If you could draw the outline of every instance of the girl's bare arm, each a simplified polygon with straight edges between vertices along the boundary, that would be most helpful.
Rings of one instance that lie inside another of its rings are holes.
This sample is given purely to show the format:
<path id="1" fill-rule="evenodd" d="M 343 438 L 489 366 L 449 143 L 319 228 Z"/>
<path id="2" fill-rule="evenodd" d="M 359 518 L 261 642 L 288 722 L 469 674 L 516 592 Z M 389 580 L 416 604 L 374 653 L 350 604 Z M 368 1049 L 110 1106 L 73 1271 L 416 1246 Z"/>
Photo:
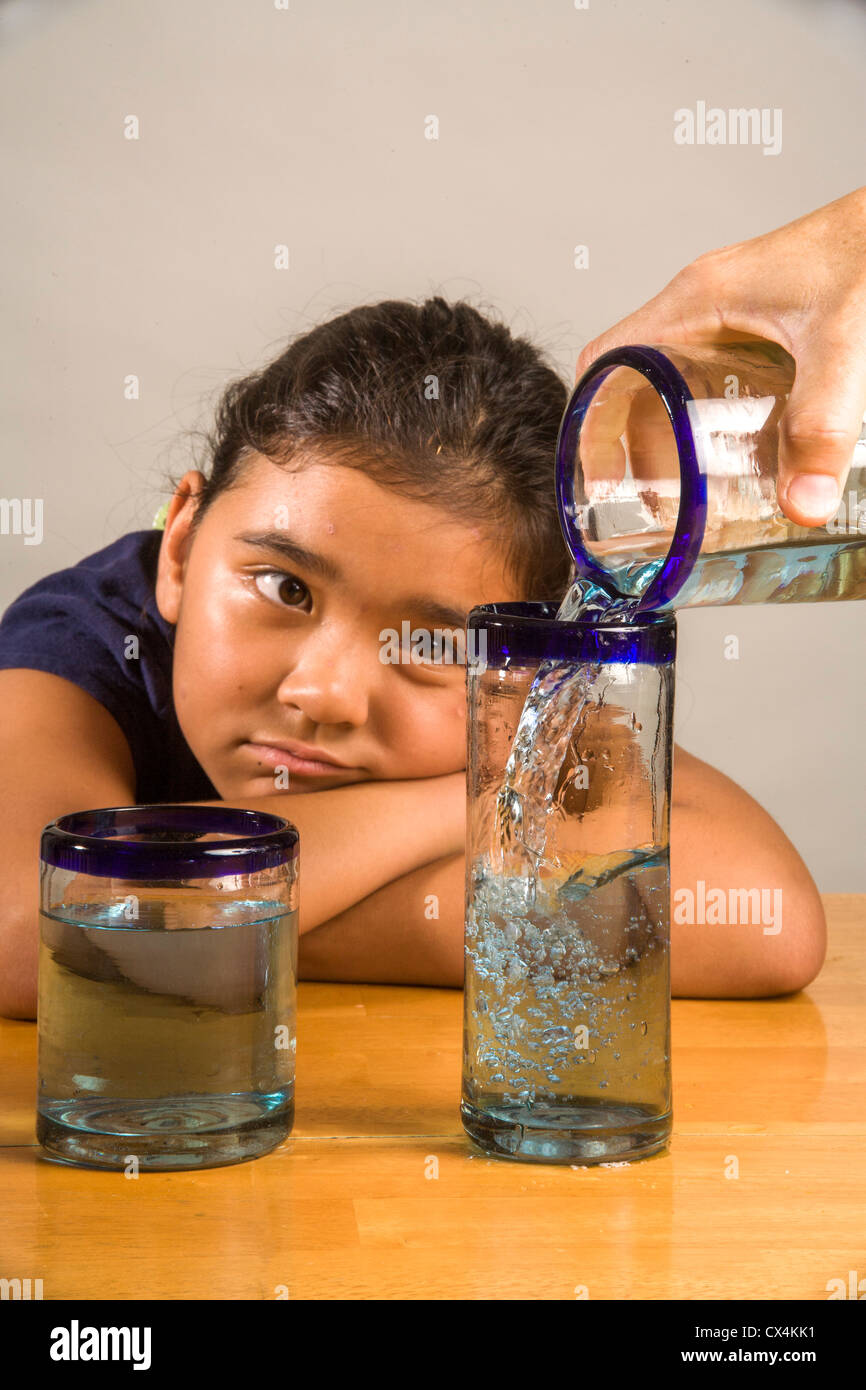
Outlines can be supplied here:
<path id="1" fill-rule="evenodd" d="M 792 992 L 804 987 L 818 975 L 826 954 L 827 937 L 825 913 L 816 885 L 792 842 L 762 806 L 730 777 L 675 746 L 671 836 L 671 882 L 675 902 L 678 888 L 693 895 L 696 917 L 702 879 L 705 893 L 721 887 L 730 906 L 733 896 L 756 888 L 766 890 L 766 904 L 778 920 L 721 924 L 676 921 L 672 912 L 671 937 L 672 992 L 678 997 L 759 997 Z"/>
<path id="2" fill-rule="evenodd" d="M 298 828 L 300 839 L 299 933 L 303 936 L 406 873 L 462 849 L 465 841 L 465 781 L 463 772 L 441 776 L 397 781 L 372 781 L 311 793 L 278 792 L 261 798 L 242 798 L 233 804 L 285 817 Z M 190 804 L 217 806 L 225 803 L 218 800 Z"/>
<path id="3" fill-rule="evenodd" d="M 764 809 L 730 778 L 677 747 L 675 751 L 671 827 L 671 897 L 684 888 L 697 895 L 697 880 L 702 879 L 706 888 L 781 890 L 781 931 L 765 933 L 762 922 L 720 925 L 671 921 L 672 992 L 675 996 L 719 998 L 758 997 L 792 992 L 808 984 L 819 972 L 826 952 L 826 924 L 818 891 L 792 843 Z M 406 874 L 306 936 L 300 944 L 300 978 L 456 986 L 462 985 L 465 857 L 461 852 Z"/>
<path id="4" fill-rule="evenodd" d="M 0 877 L 0 1016 L 35 1018 L 38 947 L 39 849 L 41 830 L 49 821 L 75 810 L 135 803 L 135 774 L 129 746 L 118 724 L 97 700 L 65 678 L 29 669 L 0 670 L 0 834 L 4 849 L 3 873 Z M 280 793 L 239 803 L 285 816 L 298 827 L 301 838 L 300 930 L 305 933 L 412 869 L 463 848 L 466 790 L 461 774 L 399 782 L 372 782 L 310 794 Z"/>

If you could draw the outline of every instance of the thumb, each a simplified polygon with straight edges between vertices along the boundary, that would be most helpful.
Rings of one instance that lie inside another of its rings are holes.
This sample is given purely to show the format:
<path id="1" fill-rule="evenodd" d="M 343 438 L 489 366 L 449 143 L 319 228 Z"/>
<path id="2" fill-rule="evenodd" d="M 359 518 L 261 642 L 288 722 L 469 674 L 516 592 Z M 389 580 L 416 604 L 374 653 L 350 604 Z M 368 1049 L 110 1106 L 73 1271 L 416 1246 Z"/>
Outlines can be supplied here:
<path id="1" fill-rule="evenodd" d="M 863 423 L 866 406 L 866 346 L 852 346 L 850 335 L 845 342 L 812 336 L 802 358 L 795 351 L 796 377 L 779 425 L 779 456 L 778 501 L 785 514 L 798 525 L 817 525 L 829 519 L 837 509 Z"/>

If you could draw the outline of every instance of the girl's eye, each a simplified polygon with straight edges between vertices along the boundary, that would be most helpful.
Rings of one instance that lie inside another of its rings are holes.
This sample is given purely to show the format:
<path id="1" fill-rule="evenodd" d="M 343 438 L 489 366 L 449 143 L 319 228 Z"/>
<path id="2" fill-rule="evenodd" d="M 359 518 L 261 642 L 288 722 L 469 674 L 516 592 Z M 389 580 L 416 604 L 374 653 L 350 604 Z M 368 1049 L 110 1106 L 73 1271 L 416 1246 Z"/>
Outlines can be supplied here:
<path id="1" fill-rule="evenodd" d="M 275 570 L 257 573 L 254 577 L 256 588 L 268 599 L 283 606 L 298 606 L 309 594 L 309 590 L 296 576 L 284 571 Z"/>
<path id="2" fill-rule="evenodd" d="M 414 629 L 414 641 L 404 648 L 406 661 L 424 668 L 435 667 L 447 670 L 450 665 L 454 663 L 454 642 L 447 642 L 441 630 L 428 630 Z"/>

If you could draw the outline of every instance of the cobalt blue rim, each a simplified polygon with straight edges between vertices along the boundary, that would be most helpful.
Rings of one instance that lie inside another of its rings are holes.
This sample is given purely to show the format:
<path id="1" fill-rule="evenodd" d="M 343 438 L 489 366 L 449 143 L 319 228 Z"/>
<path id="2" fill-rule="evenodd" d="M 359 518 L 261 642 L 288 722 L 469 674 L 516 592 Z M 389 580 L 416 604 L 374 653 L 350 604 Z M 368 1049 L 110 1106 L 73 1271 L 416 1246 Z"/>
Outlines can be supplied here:
<path id="1" fill-rule="evenodd" d="M 649 613 L 635 621 L 619 623 L 599 623 L 591 620 L 570 622 L 557 619 L 558 601 L 534 601 L 477 606 L 469 612 L 467 629 L 484 630 L 486 637 L 480 666 L 502 666 L 507 660 L 519 664 L 533 664 L 547 660 L 597 664 L 618 663 L 661 665 L 674 662 L 676 650 L 676 619 L 673 613 Z"/>
<path id="2" fill-rule="evenodd" d="M 694 398 L 682 374 L 662 351 L 649 345 L 626 345 L 601 354 L 578 381 L 561 422 L 556 449 L 556 495 L 561 526 L 578 574 L 595 582 L 610 596 L 634 598 L 638 596 L 619 589 L 610 574 L 586 548 L 577 520 L 574 498 L 574 462 L 584 417 L 597 390 L 616 366 L 628 366 L 643 374 L 660 396 L 673 428 L 679 461 L 681 485 L 677 523 L 666 559 L 639 598 L 637 611 L 652 611 L 673 602 L 691 572 L 699 554 L 705 530 L 707 510 L 706 476 L 700 467 L 687 406 Z"/>
<path id="3" fill-rule="evenodd" d="M 218 877 L 230 874 L 250 874 L 285 863 L 299 854 L 299 833 L 291 823 L 280 817 L 251 809 L 173 804 L 147 804 L 139 806 L 111 807 L 81 811 L 62 816 L 44 827 L 41 838 L 41 859 L 46 865 L 99 877 L 135 880 L 169 880 Z M 196 842 L 190 837 L 214 832 L 232 835 L 227 840 Z M 150 832 L 152 838 L 133 840 L 122 837 Z M 186 839 L 159 838 L 175 834 Z"/>

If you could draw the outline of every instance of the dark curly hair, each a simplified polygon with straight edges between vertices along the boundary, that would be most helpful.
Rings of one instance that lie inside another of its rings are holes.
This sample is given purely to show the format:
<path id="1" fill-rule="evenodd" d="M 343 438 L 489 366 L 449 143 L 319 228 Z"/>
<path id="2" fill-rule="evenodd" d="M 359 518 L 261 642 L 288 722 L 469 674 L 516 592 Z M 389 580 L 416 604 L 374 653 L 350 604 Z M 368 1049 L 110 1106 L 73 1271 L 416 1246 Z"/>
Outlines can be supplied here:
<path id="1" fill-rule="evenodd" d="M 331 319 L 298 337 L 271 363 L 223 389 L 212 430 L 206 432 L 210 468 L 194 521 L 194 528 L 215 498 L 239 480 L 251 451 L 280 464 L 328 461 L 359 468 L 380 484 L 403 495 L 436 504 L 494 537 L 524 600 L 562 598 L 571 575 L 571 560 L 561 531 L 555 502 L 554 461 L 556 437 L 569 392 L 537 347 L 463 301 L 449 303 L 437 295 L 420 304 L 396 299 L 360 306 Z"/>

